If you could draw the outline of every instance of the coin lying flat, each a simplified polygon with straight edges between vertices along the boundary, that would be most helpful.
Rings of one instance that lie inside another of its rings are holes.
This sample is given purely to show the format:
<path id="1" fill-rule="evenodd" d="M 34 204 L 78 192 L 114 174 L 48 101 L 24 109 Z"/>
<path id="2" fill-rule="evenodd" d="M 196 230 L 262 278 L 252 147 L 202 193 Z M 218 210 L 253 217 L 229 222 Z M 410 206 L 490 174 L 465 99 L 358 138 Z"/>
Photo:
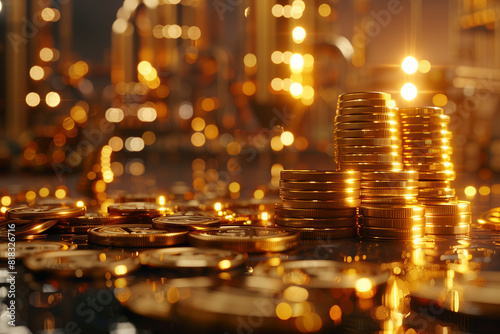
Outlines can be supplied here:
<path id="1" fill-rule="evenodd" d="M 359 180 L 347 179 L 349 180 L 337 182 L 329 182 L 307 181 L 280 181 L 280 189 L 285 190 L 310 191 L 333 191 L 346 190 L 350 189 L 352 190 L 360 188 L 360 184 Z"/>
<path id="2" fill-rule="evenodd" d="M 426 223 L 425 228 L 425 232 L 426 234 L 437 235 L 443 235 L 441 234 L 450 235 L 460 235 L 469 234 L 470 230 L 470 224 L 464 223 L 466 224 L 446 225 L 435 225 Z"/>
<path id="3" fill-rule="evenodd" d="M 362 99 L 382 99 L 389 100 L 391 99 L 391 95 L 387 93 L 383 92 L 380 92 L 371 91 L 367 92 L 350 92 L 339 95 L 338 100 L 341 101 L 355 100 Z"/>
<path id="4" fill-rule="evenodd" d="M 325 228 L 348 227 L 354 227 L 356 224 L 356 217 L 352 216 L 353 217 L 337 218 L 294 218 L 276 217 L 275 220 L 276 224 L 283 227 L 293 227 L 297 228 L 301 227 L 308 228 Z"/>
<path id="5" fill-rule="evenodd" d="M 289 227 L 290 231 L 295 231 L 300 233 L 301 239 L 332 239 L 351 238 L 357 236 L 357 227 L 345 227 L 323 228 L 301 227 Z"/>
<path id="6" fill-rule="evenodd" d="M 403 108 L 399 108 L 399 112 L 403 115 L 411 116 L 412 115 L 442 115 L 444 111 L 442 108 L 438 107 L 428 106 L 430 107 L 421 107 Z"/>
<path id="7" fill-rule="evenodd" d="M 105 274 L 109 273 L 115 276 L 123 276 L 139 268 L 140 265 L 136 258 L 131 257 L 131 255 L 117 251 L 113 252 L 104 252 L 96 250 L 75 250 L 71 251 L 56 251 L 39 253 L 27 257 L 24 261 L 25 266 L 30 270 L 37 273 L 42 273 L 55 276 L 72 278 L 91 277 L 104 277 Z"/>
<path id="8" fill-rule="evenodd" d="M 177 228 L 186 228 L 190 230 L 195 230 L 219 227 L 221 223 L 221 219 L 217 217 L 212 217 L 201 215 L 178 215 L 173 215 L 165 216 L 161 217 L 153 218 L 152 222 L 154 228 L 160 229 Z"/>
<path id="9" fill-rule="evenodd" d="M 79 216 L 85 214 L 85 207 L 56 206 L 42 205 L 37 206 L 20 206 L 12 208 L 7 211 L 7 217 L 11 219 L 61 219 Z"/>
<path id="10" fill-rule="evenodd" d="M 306 170 L 281 170 L 281 180 L 286 181 L 323 181 L 336 182 L 343 181 L 351 179 L 358 180 L 360 177 L 360 173 L 356 171 L 328 171 Z"/>
<path id="11" fill-rule="evenodd" d="M 347 198 L 358 198 L 360 195 L 360 190 L 358 189 L 337 190 L 333 191 L 317 191 L 307 190 L 309 191 L 290 190 L 280 189 L 279 195 L 282 199 L 303 200 L 339 200 Z"/>
<path id="12" fill-rule="evenodd" d="M 7 238 L 8 234 L 8 230 L 13 230 L 16 238 L 23 236 L 34 235 L 40 234 L 44 232 L 57 224 L 59 221 L 54 219 L 50 220 L 42 220 L 34 219 L 36 220 L 18 219 L 7 219 L 0 224 L 0 234 L 2 238 Z M 13 224 L 15 225 L 15 229 L 10 229 L 9 226 Z"/>
<path id="13" fill-rule="evenodd" d="M 190 244 L 197 247 L 220 248 L 231 249 L 243 252 L 253 253 L 266 252 L 277 252 L 289 250 L 298 246 L 300 238 L 299 234 L 282 228 L 250 226 L 223 226 L 218 229 L 207 230 L 203 231 L 191 231 L 188 237 Z"/>
<path id="14" fill-rule="evenodd" d="M 172 213 L 174 208 L 170 206 L 160 205 L 155 203 L 147 202 L 129 202 L 127 203 L 123 203 L 113 204 L 109 205 L 108 209 L 108 213 L 116 215 L 138 215 L 159 216 Z"/>
<path id="15" fill-rule="evenodd" d="M 309 209 L 332 209 L 351 208 L 359 206 L 360 202 L 359 198 L 355 197 L 350 198 L 346 198 L 337 200 L 332 200 L 328 201 L 324 200 L 283 200 L 282 203 L 283 208 Z"/>
<path id="16" fill-rule="evenodd" d="M 424 207 L 415 205 L 407 206 L 364 206 L 359 207 L 359 211 L 360 215 L 368 217 L 391 218 L 403 218 L 422 217 L 424 214 Z"/>
<path id="17" fill-rule="evenodd" d="M 170 246 L 185 243 L 187 239 L 187 230 L 176 229 L 172 228 L 168 229 L 156 229 L 151 226 L 144 226 L 132 224 L 117 224 L 115 225 L 103 226 L 94 228 L 88 231 L 89 242 L 100 245 L 112 247 L 155 247 Z"/>
<path id="18" fill-rule="evenodd" d="M 195 272 L 217 272 L 233 270 L 244 265 L 245 261 L 245 257 L 242 253 L 232 250 L 189 247 L 176 247 L 172 248 L 166 248 L 144 251 L 138 256 L 141 264 L 156 268 L 189 270 Z"/>
<path id="19" fill-rule="evenodd" d="M 425 214 L 428 216 L 440 216 L 457 215 L 471 212 L 471 206 L 469 201 L 458 201 L 454 202 L 444 203 L 440 205 L 425 205 Z"/>
<path id="20" fill-rule="evenodd" d="M 34 254 L 49 251 L 60 251 L 73 250 L 77 248 L 77 245 L 64 242 L 46 241 L 42 241 L 20 242 L 17 241 L 15 244 L 15 258 L 21 259 Z M 0 259 L 7 259 L 9 254 L 14 252 L 8 248 L 14 248 L 9 246 L 9 243 L 0 243 Z"/>
<path id="21" fill-rule="evenodd" d="M 424 228 L 422 225 L 416 225 L 411 228 L 403 229 L 376 227 L 359 226 L 360 235 L 363 237 L 375 238 L 386 239 L 412 239 L 423 236 Z"/>
<path id="22" fill-rule="evenodd" d="M 364 99 L 344 100 L 340 100 L 338 104 L 339 109 L 353 107 L 379 106 L 394 107 L 395 105 L 395 101 L 393 100 L 371 98 L 369 99 Z"/>
<path id="23" fill-rule="evenodd" d="M 277 217 L 290 218 L 299 218 L 303 217 L 310 218 L 330 218 L 353 217 L 356 215 L 356 207 L 349 208 L 335 209 L 303 209 L 285 208 L 280 204 L 276 204 L 275 213 Z"/>
<path id="24" fill-rule="evenodd" d="M 389 218 L 367 217 L 359 217 L 358 219 L 360 225 L 367 227 L 395 228 L 409 229 L 415 226 L 424 226 L 425 221 L 424 217 L 420 216 L 421 217 L 416 216 L 409 218 Z"/>

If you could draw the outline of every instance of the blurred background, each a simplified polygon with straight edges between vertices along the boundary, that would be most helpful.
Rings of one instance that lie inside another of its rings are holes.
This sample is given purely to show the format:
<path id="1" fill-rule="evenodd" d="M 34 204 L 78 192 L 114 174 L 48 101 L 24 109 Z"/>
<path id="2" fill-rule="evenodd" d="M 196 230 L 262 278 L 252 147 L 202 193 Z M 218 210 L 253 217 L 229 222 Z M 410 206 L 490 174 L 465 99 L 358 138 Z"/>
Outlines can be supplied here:
<path id="1" fill-rule="evenodd" d="M 92 205 L 105 206 L 124 193 L 166 194 L 172 199 L 201 200 L 221 198 L 261 200 L 276 193 L 282 168 L 334 169 L 333 123 L 338 95 L 344 92 L 372 90 L 389 92 L 399 107 L 433 105 L 442 107 L 451 118 L 453 161 L 457 175 L 456 186 L 459 197 L 477 197 L 489 201 L 500 197 L 500 115 L 499 111 L 500 64 L 500 1 L 490 0 L 432 1 L 412 0 L 105 0 L 0 0 L 0 207 L 2 212 L 17 202 L 34 203 L 42 199 L 86 198 Z"/>

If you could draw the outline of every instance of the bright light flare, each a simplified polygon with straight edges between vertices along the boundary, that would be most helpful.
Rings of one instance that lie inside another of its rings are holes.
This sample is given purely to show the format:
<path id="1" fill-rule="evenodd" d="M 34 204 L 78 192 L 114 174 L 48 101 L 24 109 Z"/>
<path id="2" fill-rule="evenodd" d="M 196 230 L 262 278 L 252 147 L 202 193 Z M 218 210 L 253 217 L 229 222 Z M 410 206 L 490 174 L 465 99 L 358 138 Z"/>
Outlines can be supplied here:
<path id="1" fill-rule="evenodd" d="M 406 83 L 401 89 L 401 96 L 406 100 L 414 100 L 418 93 L 418 91 L 415 85 L 411 83 Z"/>
<path id="2" fill-rule="evenodd" d="M 401 65 L 404 72 L 408 74 L 412 74 L 416 72 L 418 68 L 419 64 L 417 60 L 413 57 L 411 56 L 407 56 L 403 61 Z"/>

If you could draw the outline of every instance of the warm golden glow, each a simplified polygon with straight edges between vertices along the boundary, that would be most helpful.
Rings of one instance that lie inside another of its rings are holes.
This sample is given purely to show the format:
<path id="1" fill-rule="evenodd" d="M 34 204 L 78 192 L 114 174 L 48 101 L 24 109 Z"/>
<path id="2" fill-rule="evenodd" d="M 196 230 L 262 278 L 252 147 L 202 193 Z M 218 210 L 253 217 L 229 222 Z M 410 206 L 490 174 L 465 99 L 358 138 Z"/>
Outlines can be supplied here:
<path id="1" fill-rule="evenodd" d="M 10 196 L 3 196 L 0 201 L 1 205 L 4 206 L 10 206 L 12 204 L 12 200 L 11 200 Z"/>
<path id="2" fill-rule="evenodd" d="M 303 92 L 303 87 L 300 83 L 296 82 L 293 82 L 290 87 L 290 91 L 291 95 L 295 98 L 299 98 L 302 96 Z"/>
<path id="3" fill-rule="evenodd" d="M 61 100 L 60 96 L 58 93 L 54 92 L 48 92 L 45 99 L 47 105 L 50 107 L 56 107 L 60 104 Z"/>
<path id="4" fill-rule="evenodd" d="M 285 302 L 280 302 L 276 307 L 275 311 L 278 318 L 282 320 L 286 320 L 290 318 L 291 317 L 293 313 L 292 308 L 289 304 Z"/>
<path id="5" fill-rule="evenodd" d="M 418 62 L 414 57 L 410 56 L 408 56 L 403 60 L 402 65 L 401 65 L 404 72 L 408 74 L 412 74 L 416 72 L 418 68 Z"/>
<path id="6" fill-rule="evenodd" d="M 61 199 L 65 198 L 66 196 L 66 190 L 61 188 L 60 188 L 55 191 L 55 197 Z"/>
<path id="7" fill-rule="evenodd" d="M 298 53 L 294 53 L 296 54 L 293 54 L 290 60 L 290 68 L 293 73 L 298 73 L 302 72 L 304 65 L 304 59 L 302 55 Z"/>
<path id="8" fill-rule="evenodd" d="M 410 83 L 406 83 L 401 89 L 401 96 L 406 100 L 412 100 L 416 97 L 418 92 L 416 87 L 414 84 Z"/>
<path id="9" fill-rule="evenodd" d="M 121 276 L 126 274 L 128 271 L 127 267 L 124 265 L 119 265 L 115 267 L 114 271 L 117 276 Z"/>
<path id="10" fill-rule="evenodd" d="M 200 117 L 195 117 L 191 122 L 191 126 L 194 131 L 203 131 L 205 128 L 205 121 L 204 119 Z"/>
<path id="11" fill-rule="evenodd" d="M 292 32 L 292 38 L 295 43 L 299 44 L 303 42 L 306 37 L 306 31 L 303 27 L 297 26 L 299 27 L 295 27 Z"/>
<path id="12" fill-rule="evenodd" d="M 257 59 L 255 55 L 250 53 L 249 53 L 244 56 L 244 62 L 245 66 L 249 67 L 253 67 L 257 65 Z"/>
<path id="13" fill-rule="evenodd" d="M 31 92 L 26 95 L 26 104 L 31 107 L 35 107 L 38 106 L 41 101 L 40 97 L 37 93 L 33 92 Z"/>
<path id="14" fill-rule="evenodd" d="M 217 212 L 222 210 L 222 203 L 218 202 L 217 201 L 214 205 L 214 210 L 217 211 Z"/>
<path id="15" fill-rule="evenodd" d="M 307 300 L 309 296 L 308 290 L 302 287 L 296 286 L 290 286 L 285 289 L 283 293 L 283 297 L 289 301 L 292 302 L 299 302 L 297 303 L 303 302 Z"/>
<path id="16" fill-rule="evenodd" d="M 218 264 L 219 269 L 223 270 L 227 270 L 227 269 L 231 268 L 231 261 L 227 259 L 223 259 L 225 260 L 221 260 Z"/>
<path id="17" fill-rule="evenodd" d="M 255 199 L 262 199 L 264 196 L 265 195 L 263 190 L 259 189 L 258 189 L 256 190 L 255 190 L 253 195 Z"/>
<path id="18" fill-rule="evenodd" d="M 434 105 L 441 107 L 445 106 L 446 105 L 448 101 L 447 96 L 441 93 L 437 93 L 439 94 L 434 95 L 432 99 Z"/>
<path id="19" fill-rule="evenodd" d="M 331 8 L 328 4 L 324 3 L 318 7 L 318 12 L 320 16 L 324 17 L 328 17 L 331 13 Z"/>
<path id="20" fill-rule="evenodd" d="M 372 282 L 367 278 L 360 278 L 356 283 L 356 290 L 359 292 L 364 293 L 362 292 L 367 292 L 372 289 Z"/>
<path id="21" fill-rule="evenodd" d="M 427 60 L 421 60 L 418 65 L 418 70 L 422 73 L 428 73 L 430 71 L 431 67 L 431 65 L 429 61 Z"/>
<path id="22" fill-rule="evenodd" d="M 216 125 L 212 124 L 210 124 L 206 126 L 204 131 L 205 135 L 208 139 L 214 139 L 218 137 L 219 131 Z"/>
<path id="23" fill-rule="evenodd" d="M 42 67 L 38 66 L 32 66 L 30 70 L 30 76 L 32 79 L 37 81 L 43 79 L 44 75 L 45 75 L 44 70 Z"/>
<path id="24" fill-rule="evenodd" d="M 280 139 L 283 145 L 288 146 L 292 145 L 294 141 L 294 136 L 291 132 L 287 131 L 285 131 L 281 134 Z"/>
<path id="25" fill-rule="evenodd" d="M 479 194 L 485 196 L 489 195 L 491 192 L 491 191 L 490 187 L 486 186 L 481 186 L 478 190 Z"/>
<path id="26" fill-rule="evenodd" d="M 476 195 L 477 191 L 475 187 L 471 185 L 465 188 L 464 192 L 467 197 L 474 197 Z"/>
<path id="27" fill-rule="evenodd" d="M 228 189 L 229 187 L 230 192 L 236 193 L 240 191 L 240 187 L 241 188 L 239 183 L 235 182 L 232 182 L 230 183 Z"/>

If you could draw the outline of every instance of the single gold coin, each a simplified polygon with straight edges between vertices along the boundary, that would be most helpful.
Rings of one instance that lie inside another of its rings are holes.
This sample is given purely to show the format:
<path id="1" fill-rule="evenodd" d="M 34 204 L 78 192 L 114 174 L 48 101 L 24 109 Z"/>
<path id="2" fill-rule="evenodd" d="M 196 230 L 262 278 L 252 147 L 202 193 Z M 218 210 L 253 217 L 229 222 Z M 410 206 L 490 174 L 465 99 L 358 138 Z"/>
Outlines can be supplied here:
<path id="1" fill-rule="evenodd" d="M 382 99 L 389 100 L 391 99 L 391 95 L 389 93 L 370 91 L 366 92 L 354 92 L 344 93 L 338 96 L 338 101 L 358 100 L 360 99 L 364 100 L 369 99 Z"/>
<path id="2" fill-rule="evenodd" d="M 402 145 L 402 139 L 390 138 L 335 138 L 335 143 L 338 148 L 343 147 L 386 147 L 388 146 L 396 149 L 400 149 Z"/>
<path id="3" fill-rule="evenodd" d="M 219 272 L 231 270 L 244 266 L 245 262 L 245 256 L 241 253 L 233 250 L 209 248 L 185 247 L 175 247 L 171 248 L 163 248 L 143 251 L 139 255 L 139 259 L 142 264 L 150 267 L 157 268 L 197 272 Z"/>
<path id="4" fill-rule="evenodd" d="M 478 223 L 481 227 L 494 230 L 496 231 L 500 230 L 500 207 L 496 207 L 486 211 L 482 213 L 478 219 Z"/>
<path id="5" fill-rule="evenodd" d="M 362 181 L 361 182 L 361 187 L 364 188 L 414 188 L 419 187 L 419 182 L 416 180 L 407 180 L 403 181 L 397 180 L 364 180 Z"/>
<path id="6" fill-rule="evenodd" d="M 337 115 L 335 118 L 335 122 L 341 123 L 360 122 L 383 122 L 392 121 L 397 123 L 395 124 L 399 124 L 399 118 L 396 113 L 390 114 L 392 113 L 372 114 L 367 113 L 365 114 L 343 115 Z"/>
<path id="7" fill-rule="evenodd" d="M 361 201 L 362 205 L 395 205 L 399 206 L 414 205 L 418 204 L 417 198 L 412 196 L 398 196 L 370 197 L 364 196 L 366 197 L 361 197 Z"/>
<path id="8" fill-rule="evenodd" d="M 352 198 L 348 198 L 336 200 L 328 200 L 330 201 L 322 200 L 283 200 L 281 205 L 285 208 L 308 209 L 333 209 L 350 208 L 359 206 L 360 202 L 359 198 L 354 197 Z"/>
<path id="9" fill-rule="evenodd" d="M 50 251 L 60 251 L 73 250 L 77 248 L 77 244 L 71 244 L 66 242 L 58 241 L 50 241 L 36 240 L 31 242 L 23 241 L 16 241 L 15 246 L 7 242 L 0 243 L 0 259 L 6 259 L 14 257 L 17 259 L 22 259 L 30 255 Z M 11 255 L 16 254 L 13 256 Z"/>
<path id="10" fill-rule="evenodd" d="M 279 195 L 282 199 L 305 200 L 336 200 L 348 198 L 359 198 L 360 194 L 360 189 L 354 189 L 331 191 L 304 191 L 288 190 L 280 189 Z"/>
<path id="11" fill-rule="evenodd" d="M 220 227 L 221 223 L 221 219 L 218 217 L 213 217 L 202 215 L 191 215 L 173 214 L 173 215 L 158 217 L 152 219 L 152 224 L 154 228 L 161 229 L 167 229 L 176 228 L 192 230 L 197 230 L 211 228 L 215 228 Z"/>
<path id="12" fill-rule="evenodd" d="M 7 219 L 0 223 L 0 238 L 8 238 L 9 232 L 14 235 L 15 235 L 16 239 L 22 237 L 41 234 L 56 225 L 59 221 L 55 219 L 47 220 L 42 220 L 34 219 L 36 220 L 16 219 Z M 16 226 L 12 229 L 12 225 Z"/>
<path id="13" fill-rule="evenodd" d="M 90 243 L 111 247 L 159 247 L 176 245 L 184 243 L 187 241 L 188 230 L 170 228 L 168 229 L 156 229 L 151 226 L 146 226 L 131 224 L 118 224 L 98 227 L 89 230 L 88 235 L 88 239 Z"/>
<path id="14" fill-rule="evenodd" d="M 412 124 L 410 123 L 417 124 L 422 124 L 426 123 L 431 124 L 449 124 L 450 120 L 450 116 L 442 114 L 438 115 L 405 115 L 401 114 L 400 118 L 401 124 Z"/>
<path id="15" fill-rule="evenodd" d="M 391 128 L 389 129 L 365 129 L 349 130 L 337 129 L 335 132 L 335 136 L 338 138 L 389 138 L 400 139 L 401 137 L 398 129 Z"/>
<path id="16" fill-rule="evenodd" d="M 289 250 L 298 246 L 300 239 L 299 233 L 282 228 L 250 226 L 223 226 L 218 229 L 214 229 L 201 231 L 194 231 L 189 234 L 189 243 L 195 247 L 216 248 L 232 249 L 237 251 L 249 253 L 272 252 L 280 252 Z"/>
<path id="17" fill-rule="evenodd" d="M 339 168 L 346 171 L 351 170 L 358 170 L 362 172 L 390 171 L 401 171 L 403 166 L 402 162 L 394 162 L 390 163 L 374 162 L 337 162 Z"/>
<path id="18" fill-rule="evenodd" d="M 104 279 L 105 275 L 109 274 L 120 277 L 131 273 L 140 267 L 140 262 L 129 254 L 118 251 L 108 251 L 104 252 L 97 250 L 74 250 L 72 251 L 54 251 L 38 253 L 25 258 L 24 263 L 27 268 L 36 273 L 41 273 L 53 276 L 72 278 L 100 278 Z"/>
<path id="19" fill-rule="evenodd" d="M 440 197 L 444 196 L 448 197 L 456 195 L 455 190 L 454 188 L 419 188 L 418 197 Z"/>
<path id="20" fill-rule="evenodd" d="M 401 181 L 418 180 L 419 174 L 414 171 L 409 170 L 405 171 L 383 171 L 365 172 L 361 173 L 361 177 L 362 181 L 374 180 L 375 181 Z"/>
<path id="21" fill-rule="evenodd" d="M 401 129 L 402 133 L 408 132 L 409 133 L 417 133 L 438 131 L 447 131 L 448 127 L 448 123 L 440 123 L 436 124 L 434 123 L 430 124 L 410 123 L 405 123 L 401 124 Z"/>
<path id="22" fill-rule="evenodd" d="M 360 181 L 353 179 L 347 179 L 347 180 L 335 182 L 322 181 L 280 181 L 280 189 L 287 190 L 294 190 L 307 191 L 311 190 L 320 191 L 347 191 L 361 188 L 360 187 Z"/>
<path id="23" fill-rule="evenodd" d="M 455 225 L 437 225 L 427 224 L 426 222 L 425 228 L 425 232 L 426 234 L 437 235 L 460 235 L 469 234 L 470 232 L 470 224 L 467 223 Z"/>
<path id="24" fill-rule="evenodd" d="M 353 217 L 355 216 L 357 211 L 355 207 L 348 208 L 334 209 L 305 209 L 285 208 L 280 204 L 276 204 L 275 211 L 276 218 L 315 218 L 328 219 L 332 218 Z"/>
<path id="25" fill-rule="evenodd" d="M 354 107 L 363 107 L 380 106 L 395 107 L 395 102 L 394 100 L 380 99 L 357 99 L 355 100 L 340 100 L 337 105 L 338 109 Z"/>
<path id="26" fill-rule="evenodd" d="M 450 162 L 451 158 L 449 155 L 430 156 L 416 155 L 411 156 L 405 155 L 404 154 L 402 161 L 406 164 L 430 164 L 446 162 Z"/>
<path id="27" fill-rule="evenodd" d="M 364 197 L 399 197 L 397 196 L 406 197 L 417 197 L 419 192 L 417 187 L 406 187 L 404 188 L 361 188 L 361 198 L 364 199 Z"/>
<path id="28" fill-rule="evenodd" d="M 282 227 L 305 228 L 331 228 L 352 227 L 356 226 L 357 218 L 354 216 L 350 217 L 336 218 L 292 218 L 276 217 L 275 220 L 276 224 Z"/>
<path id="29" fill-rule="evenodd" d="M 424 207 L 416 205 L 402 206 L 369 206 L 363 205 L 359 207 L 359 211 L 360 215 L 367 217 L 390 218 L 401 218 L 424 217 Z"/>
<path id="30" fill-rule="evenodd" d="M 338 156 L 354 154 L 376 154 L 374 153 L 383 154 L 389 154 L 399 156 L 401 156 L 402 148 L 395 146 L 345 146 L 343 147 L 336 147 L 335 151 Z"/>
<path id="31" fill-rule="evenodd" d="M 423 226 L 418 225 L 408 229 L 394 228 L 373 227 L 361 226 L 359 228 L 359 232 L 362 237 L 374 238 L 387 239 L 397 239 L 406 240 L 411 239 L 418 238 L 423 236 L 424 228 Z"/>
<path id="32" fill-rule="evenodd" d="M 357 171 L 329 171 L 307 170 L 282 170 L 280 176 L 281 174 L 281 180 L 286 181 L 319 181 L 336 182 L 350 180 L 360 180 L 360 173 Z"/>
<path id="33" fill-rule="evenodd" d="M 439 216 L 437 215 L 426 215 L 426 225 L 444 226 L 449 225 L 457 225 L 468 224 L 470 225 L 472 221 L 470 213 L 462 213 L 460 214 L 444 216 L 446 215 Z"/>
<path id="34" fill-rule="evenodd" d="M 154 216 L 160 216 L 170 214 L 174 211 L 174 207 L 169 205 L 167 206 L 149 202 L 128 202 L 124 203 L 112 204 L 108 206 L 108 213 L 115 215 L 145 215 L 153 217 Z"/>
<path id="35" fill-rule="evenodd" d="M 400 163 L 402 159 L 400 155 L 396 154 L 370 154 L 367 153 L 363 154 L 347 154 L 339 155 L 338 158 L 341 163 L 344 162 L 350 163 L 354 162 L 375 163 Z"/>
<path id="36" fill-rule="evenodd" d="M 79 216 L 85 214 L 85 207 L 67 206 L 58 206 L 46 205 L 28 206 L 25 205 L 12 208 L 6 211 L 7 217 L 11 219 L 62 219 Z"/>
<path id="37" fill-rule="evenodd" d="M 355 115 L 376 114 L 398 114 L 398 108 L 391 106 L 368 106 L 366 107 L 347 107 L 337 108 L 337 115 Z"/>
<path id="38" fill-rule="evenodd" d="M 409 218 L 385 218 L 371 217 L 367 217 L 361 216 L 363 217 L 359 217 L 358 221 L 361 226 L 368 227 L 393 228 L 410 229 L 415 226 L 424 226 L 425 222 L 425 217 L 421 216 L 416 216 Z"/>
<path id="39" fill-rule="evenodd" d="M 300 233 L 301 239 L 323 239 L 327 238 L 330 239 L 351 238 L 357 236 L 357 231 L 356 227 L 350 227 L 328 228 L 317 228 L 303 227 L 297 228 L 293 227 L 289 227 L 290 230 L 295 231 Z"/>
<path id="40" fill-rule="evenodd" d="M 434 115 L 442 115 L 444 111 L 443 110 L 442 108 L 433 106 L 428 106 L 430 107 L 419 107 L 403 108 L 399 108 L 399 111 L 401 115 L 408 116 L 429 115 L 427 116 Z"/>
<path id="41" fill-rule="evenodd" d="M 441 181 L 437 180 L 433 181 L 420 181 L 419 179 L 418 186 L 421 188 L 449 188 L 452 186 L 451 185 L 450 181 Z"/>
<path id="42" fill-rule="evenodd" d="M 370 122 L 336 122 L 336 128 L 338 131 L 343 130 L 369 130 L 367 129 L 377 130 L 394 129 L 399 130 L 399 123 L 396 121 L 374 121 Z"/>
<path id="43" fill-rule="evenodd" d="M 419 180 L 425 180 L 429 181 L 432 180 L 451 181 L 455 179 L 455 173 L 454 171 L 449 169 L 444 169 L 446 170 L 434 171 L 420 171 L 418 172 L 419 178 Z"/>

